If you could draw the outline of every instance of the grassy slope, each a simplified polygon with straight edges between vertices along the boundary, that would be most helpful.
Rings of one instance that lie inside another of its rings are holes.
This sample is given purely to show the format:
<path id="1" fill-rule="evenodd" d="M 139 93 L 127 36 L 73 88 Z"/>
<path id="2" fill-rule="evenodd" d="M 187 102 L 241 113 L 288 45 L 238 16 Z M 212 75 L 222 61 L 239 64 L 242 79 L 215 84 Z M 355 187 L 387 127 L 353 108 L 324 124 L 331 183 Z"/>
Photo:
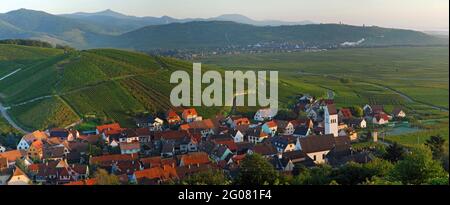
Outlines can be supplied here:
<path id="1" fill-rule="evenodd" d="M 6 106 L 12 106 L 10 112 L 15 120 L 28 129 L 40 129 L 52 126 L 65 126 L 75 122 L 86 115 L 118 121 L 125 126 L 132 126 L 132 117 L 135 113 L 149 111 L 153 113 L 166 110 L 170 107 L 169 94 L 174 85 L 169 84 L 169 78 L 171 73 L 176 70 L 184 70 L 192 73 L 192 67 L 190 63 L 167 58 L 158 58 L 139 53 L 105 49 L 100 49 L 63 54 L 56 54 L 36 63 L 0 82 L 0 91 L 3 95 L 2 100 Z M 211 116 L 222 108 L 211 109 L 200 108 L 200 112 L 206 116 Z M 33 100 L 42 96 L 49 96 L 43 99 Z M 25 50 L 29 48 L 20 47 Z"/>

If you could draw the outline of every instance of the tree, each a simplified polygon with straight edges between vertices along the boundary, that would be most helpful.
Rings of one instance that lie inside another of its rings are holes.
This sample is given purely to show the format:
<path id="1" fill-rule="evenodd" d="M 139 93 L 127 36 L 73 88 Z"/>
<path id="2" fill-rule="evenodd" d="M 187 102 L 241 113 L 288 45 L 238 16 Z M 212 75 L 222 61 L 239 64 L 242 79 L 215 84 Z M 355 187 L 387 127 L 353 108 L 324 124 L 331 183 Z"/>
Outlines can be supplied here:
<path id="1" fill-rule="evenodd" d="M 338 184 L 347 185 L 355 185 L 359 184 L 363 182 L 368 178 L 370 178 L 368 171 L 364 169 L 363 165 L 358 163 L 352 162 L 350 162 L 340 167 L 335 171 L 334 171 L 332 179 L 333 178 Z"/>
<path id="2" fill-rule="evenodd" d="M 313 169 L 306 169 L 302 170 L 300 174 L 298 176 L 294 177 L 292 184 L 295 185 L 327 185 L 331 183 L 332 181 L 331 174 L 332 176 L 332 167 L 328 165 L 320 165 L 320 166 L 312 168 Z"/>
<path id="3" fill-rule="evenodd" d="M 95 174 L 95 179 L 97 180 L 96 184 L 99 185 L 120 185 L 119 177 L 115 175 L 109 174 L 106 170 L 102 169 L 98 169 Z"/>
<path id="4" fill-rule="evenodd" d="M 435 178 L 445 177 L 447 174 L 443 169 L 438 161 L 433 160 L 432 152 L 428 147 L 422 145 L 411 148 L 411 153 L 405 155 L 403 160 L 400 161 L 396 164 L 392 173 L 392 177 L 397 180 L 402 182 L 404 184 L 411 184 L 418 185 L 426 183 Z"/>
<path id="5" fill-rule="evenodd" d="M 359 106 L 352 106 L 351 109 L 352 115 L 354 115 L 356 117 L 363 117 L 364 113 L 363 109 Z"/>
<path id="6" fill-rule="evenodd" d="M 375 177 L 384 177 L 388 175 L 393 168 L 393 164 L 388 161 L 380 159 L 375 159 L 365 164 L 354 163 L 356 162 L 350 162 L 341 167 L 335 171 L 332 178 L 336 180 L 339 184 L 348 185 L 356 185 L 361 184 Z"/>
<path id="7" fill-rule="evenodd" d="M 230 182 L 225 175 L 222 170 L 207 170 L 209 171 L 198 173 L 188 177 L 181 182 L 181 184 L 186 185 L 226 185 L 230 184 Z"/>
<path id="8" fill-rule="evenodd" d="M 364 164 L 364 167 L 367 171 L 369 176 L 374 177 L 384 177 L 389 175 L 392 171 L 394 167 L 394 165 L 389 161 L 377 158 L 368 163 Z"/>
<path id="9" fill-rule="evenodd" d="M 402 147 L 396 142 L 392 143 L 394 144 L 389 145 L 383 158 L 391 162 L 396 162 L 401 159 L 402 159 L 403 156 L 405 151 L 404 151 L 403 147 Z"/>
<path id="10" fill-rule="evenodd" d="M 89 144 L 88 149 L 88 155 L 93 156 L 98 156 L 102 155 L 103 151 L 102 153 L 102 149 L 95 145 L 93 145 Z"/>
<path id="11" fill-rule="evenodd" d="M 242 162 L 240 172 L 236 180 L 236 184 L 241 185 L 273 185 L 277 181 L 278 173 L 270 163 L 264 158 L 258 154 L 253 154 L 251 155 L 247 155 Z"/>
<path id="12" fill-rule="evenodd" d="M 442 158 L 443 154 L 444 156 L 444 151 L 445 139 L 438 135 L 436 136 L 432 136 L 428 139 L 426 140 L 425 145 L 427 145 L 431 150 L 433 155 L 433 159 L 437 160 Z"/>

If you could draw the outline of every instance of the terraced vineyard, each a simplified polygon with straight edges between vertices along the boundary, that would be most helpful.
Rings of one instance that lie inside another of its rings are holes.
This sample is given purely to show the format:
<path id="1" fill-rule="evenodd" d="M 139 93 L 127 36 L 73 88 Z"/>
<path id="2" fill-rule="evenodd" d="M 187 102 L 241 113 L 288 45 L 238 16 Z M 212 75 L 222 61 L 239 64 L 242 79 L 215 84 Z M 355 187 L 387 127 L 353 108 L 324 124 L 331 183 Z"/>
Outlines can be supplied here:
<path id="1" fill-rule="evenodd" d="M 30 47 L 8 45 L 0 47 L 0 73 L 7 74 L 20 66 L 24 66 L 20 71 L 0 81 L 0 101 L 6 107 L 11 107 L 8 111 L 14 121 L 29 131 L 36 129 L 42 129 L 50 127 L 63 127 L 78 121 L 86 116 L 117 121 L 126 126 L 132 126 L 132 117 L 137 113 L 148 111 L 153 113 L 164 111 L 170 108 L 169 94 L 173 86 L 169 82 L 170 74 L 176 70 L 183 70 L 192 73 L 192 65 L 188 62 L 184 62 L 169 58 L 151 57 L 145 54 L 107 49 L 103 49 L 84 51 L 75 51 L 65 54 L 61 50 L 53 49 L 38 49 Z M 33 50 L 45 50 L 44 54 L 33 55 Z M 12 50 L 21 55 L 9 55 L 5 50 Z M 206 112 L 206 114 L 213 114 L 221 108 Z M 31 58 L 28 64 L 22 63 Z"/>

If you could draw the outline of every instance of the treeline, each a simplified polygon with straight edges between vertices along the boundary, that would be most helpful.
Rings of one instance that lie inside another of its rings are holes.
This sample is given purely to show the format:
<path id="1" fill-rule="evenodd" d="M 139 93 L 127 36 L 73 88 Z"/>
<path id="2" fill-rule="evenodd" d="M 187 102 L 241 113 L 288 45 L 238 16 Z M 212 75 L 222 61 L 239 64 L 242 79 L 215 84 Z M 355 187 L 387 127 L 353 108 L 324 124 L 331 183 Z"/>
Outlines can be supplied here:
<path id="1" fill-rule="evenodd" d="M 28 46 L 46 48 L 55 48 L 60 49 L 71 50 L 74 49 L 68 46 L 57 44 L 54 46 L 51 44 L 50 43 L 38 40 L 22 39 L 7 39 L 5 40 L 0 40 L 0 44 L 19 45 L 24 46 Z"/>
<path id="2" fill-rule="evenodd" d="M 332 167 L 328 165 L 323 165 L 313 168 L 308 168 L 301 166 L 296 166 L 292 174 L 286 175 L 278 172 L 266 159 L 261 156 L 256 154 L 247 156 L 243 161 L 236 178 L 232 179 L 220 171 L 211 171 L 190 176 L 180 183 L 184 185 L 227 185 L 231 184 L 240 185 L 449 185 L 448 162 L 448 154 L 442 151 L 443 146 L 442 141 L 439 137 L 433 137 L 424 145 L 417 146 L 406 149 L 397 144 L 393 144 L 376 152 L 373 160 L 365 164 L 350 162 L 338 167 Z M 440 158 L 446 155 L 446 162 L 442 164 Z"/>

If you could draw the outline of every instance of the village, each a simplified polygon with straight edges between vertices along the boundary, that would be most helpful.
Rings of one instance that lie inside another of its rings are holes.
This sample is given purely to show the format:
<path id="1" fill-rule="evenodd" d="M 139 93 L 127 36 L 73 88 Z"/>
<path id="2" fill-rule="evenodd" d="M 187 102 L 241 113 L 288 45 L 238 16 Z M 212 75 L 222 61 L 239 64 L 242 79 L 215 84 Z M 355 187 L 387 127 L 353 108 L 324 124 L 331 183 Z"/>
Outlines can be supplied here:
<path id="1" fill-rule="evenodd" d="M 44 131 L 37 130 L 32 133 L 24 135 L 14 150 L 0 145 L 0 185 L 94 185 L 98 183 L 93 172 L 99 169 L 107 170 L 108 174 L 117 176 L 122 184 L 155 185 L 180 181 L 190 176 L 210 170 L 219 170 L 232 179 L 239 173 L 241 162 L 249 155 L 258 154 L 272 164 L 275 169 L 284 174 L 291 174 L 298 165 L 308 168 L 324 164 L 339 166 L 351 161 L 359 163 L 366 163 L 370 161 L 370 152 L 352 149 L 352 143 L 357 142 L 363 137 L 374 142 L 378 142 L 376 129 L 367 129 L 371 127 L 380 127 L 392 121 L 404 119 L 407 114 L 400 108 L 395 108 L 393 113 L 387 114 L 381 105 L 364 105 L 362 118 L 356 116 L 351 108 L 337 108 L 333 99 L 317 99 L 308 95 L 298 97 L 292 110 L 305 116 L 291 119 L 279 119 L 271 108 L 259 109 L 252 118 L 235 115 L 226 116 L 220 115 L 205 120 L 195 108 L 170 109 L 166 112 L 165 117 L 147 116 L 135 119 L 136 128 L 126 128 L 117 123 L 100 125 L 94 130 L 83 132 L 72 129 L 55 128 Z"/>

